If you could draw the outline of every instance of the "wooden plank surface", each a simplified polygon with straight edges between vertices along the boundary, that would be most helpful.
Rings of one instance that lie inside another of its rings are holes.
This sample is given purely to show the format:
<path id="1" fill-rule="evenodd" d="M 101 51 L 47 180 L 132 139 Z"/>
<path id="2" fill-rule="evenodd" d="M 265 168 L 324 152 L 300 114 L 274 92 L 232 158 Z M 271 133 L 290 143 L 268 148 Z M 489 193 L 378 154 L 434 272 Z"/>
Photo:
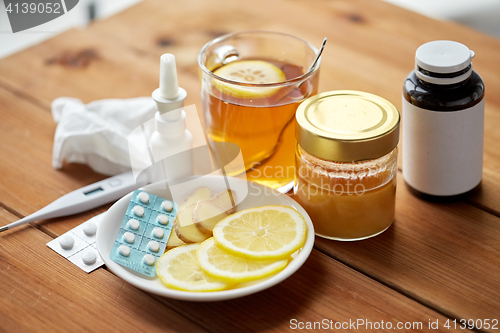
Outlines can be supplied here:
<path id="1" fill-rule="evenodd" d="M 87 102 L 100 98 L 146 96 L 157 86 L 158 56 L 165 52 L 175 52 L 180 69 L 180 83 L 189 92 L 186 104 L 196 104 L 199 113 L 201 109 L 198 79 L 197 54 L 204 43 L 222 33 L 255 28 L 282 31 L 298 35 L 318 45 L 324 35 L 330 39 L 322 61 L 320 84 L 320 91 L 339 89 L 354 89 L 368 91 L 383 96 L 399 107 L 401 103 L 401 89 L 403 80 L 413 66 L 414 52 L 419 45 L 433 39 L 453 39 L 463 42 L 476 51 L 475 68 L 483 77 L 487 88 L 485 134 L 484 174 L 483 185 L 468 201 L 500 216 L 500 152 L 497 148 L 500 138 L 500 95 L 493 93 L 500 85 L 500 65 L 494 60 L 500 58 L 500 41 L 455 24 L 433 20 L 378 1 L 351 1 L 321 2 L 321 6 L 309 6 L 303 2 L 274 1 L 265 6 L 258 0 L 241 12 L 234 7 L 243 5 L 224 1 L 193 3 L 173 8 L 160 0 L 146 1 L 107 20 L 92 25 L 85 33 L 74 31 L 64 34 L 33 48 L 28 52 L 22 52 L 0 61 L 0 82 L 22 95 L 29 86 L 30 95 L 47 107 L 54 98 L 61 96 L 79 97 Z M 316 18 L 305 24 L 291 24 L 303 21 L 304 13 Z M 278 20 L 274 15 L 280 8 L 283 13 Z M 116 82 L 128 82 L 119 88 Z M 231 17 L 231 20 L 220 20 L 223 16 Z M 207 15 L 216 9 L 218 15 Z M 139 60 L 142 66 L 131 65 Z M 31 75 L 34 71 L 41 75 Z"/>
<path id="2" fill-rule="evenodd" d="M 394 331 L 399 323 L 422 323 L 422 330 L 427 332 L 429 319 L 441 322 L 439 330 L 444 332 L 449 331 L 442 326 L 448 319 L 408 298 L 401 298 L 400 294 L 337 262 L 331 260 L 325 255 L 314 250 L 308 260 L 300 270 L 284 282 L 268 290 L 244 298 L 214 303 L 189 303 L 163 299 L 162 301 L 169 304 L 182 313 L 189 313 L 194 321 L 214 332 L 279 332 L 291 330 L 295 327 L 299 330 L 298 322 L 320 322 L 324 319 L 337 323 L 354 322 L 358 319 L 364 319 L 365 325 L 359 325 L 359 331 L 378 331 L 371 326 L 365 326 L 367 322 L 390 322 Z M 386 325 L 382 331 L 391 331 Z M 336 327 L 325 326 L 332 331 Z M 349 326 L 350 331 L 354 331 L 353 326 Z M 317 326 L 315 330 L 306 331 L 319 331 Z"/>
<path id="3" fill-rule="evenodd" d="M 0 331 L 7 332 L 172 332 L 205 332 L 205 330 L 165 305 L 127 283 L 104 269 L 99 269 L 89 275 L 44 245 L 53 238 L 29 225 L 4 232 L 0 237 L 0 320 Z M 0 225 L 16 220 L 16 217 L 0 209 Z"/>
<path id="4" fill-rule="evenodd" d="M 361 242 L 334 242 L 316 237 L 316 247 L 325 253 L 438 311 L 454 318 L 475 319 L 496 318 L 500 312 L 500 218 L 467 204 L 459 203 L 440 204 L 423 201 L 411 195 L 400 176 L 397 191 L 396 219 L 392 227 L 378 237 Z"/>
<path id="5" fill-rule="evenodd" d="M 8 156 L 0 165 L 0 219 L 0 226 L 33 212 L 67 192 L 104 178 L 84 166 L 71 164 L 58 171 L 51 168 L 52 143 L 55 126 L 50 113 L 50 102 L 58 96 L 78 97 L 85 102 L 105 98 L 123 98 L 149 95 L 158 84 L 158 56 L 167 51 L 177 55 L 180 85 L 188 91 L 187 105 L 194 103 L 201 112 L 196 59 L 198 51 L 205 42 L 225 32 L 258 28 L 283 31 L 300 36 L 318 45 L 324 36 L 330 37 L 321 68 L 320 91 L 339 89 L 365 90 L 385 97 L 399 107 L 402 81 L 413 66 L 414 51 L 422 43 L 433 39 L 448 38 L 463 42 L 476 51 L 475 67 L 485 80 L 487 89 L 485 139 L 485 164 L 483 185 L 468 201 L 478 208 L 464 203 L 434 204 L 419 200 L 408 193 L 399 177 L 396 225 L 380 236 L 364 242 L 340 243 L 317 239 L 316 247 L 328 256 L 315 251 L 304 267 L 290 279 L 268 291 L 238 300 L 208 304 L 196 304 L 157 298 L 166 306 L 161 311 L 172 313 L 171 307 L 182 315 L 174 317 L 175 327 L 166 326 L 165 318 L 135 323 L 142 329 L 200 330 L 198 326 L 184 326 L 185 318 L 213 332 L 242 330 L 277 331 L 287 329 L 293 314 L 301 321 L 328 318 L 339 321 L 358 318 L 361 314 L 373 319 L 410 320 L 445 319 L 442 314 L 454 318 L 488 318 L 500 314 L 499 255 L 500 219 L 481 209 L 500 215 L 500 155 L 497 148 L 500 137 L 500 96 L 493 91 L 500 89 L 500 41 L 454 24 L 432 20 L 377 1 L 319 1 L 312 7 L 309 2 L 277 0 L 272 2 L 256 0 L 248 4 L 223 0 L 208 2 L 189 1 L 181 6 L 172 6 L 160 0 L 147 0 L 133 8 L 83 30 L 72 30 L 34 47 L 0 61 L 0 151 Z M 157 305 L 157 301 L 128 285 L 103 269 L 87 276 L 46 247 L 45 243 L 101 211 L 106 207 L 69 218 L 45 221 L 40 230 L 27 226 L 0 238 L 0 281 L 7 281 L 23 294 L 18 299 L 43 305 L 32 321 L 23 322 L 11 311 L 3 322 L 9 328 L 19 325 L 29 331 L 36 325 L 47 325 L 55 330 L 58 326 L 42 317 L 48 306 L 42 298 L 35 299 L 32 293 L 38 287 L 46 293 L 56 290 L 58 301 L 80 287 L 102 283 L 107 287 L 90 286 L 88 300 L 80 299 L 85 309 L 74 321 L 83 322 L 87 316 L 97 316 L 90 307 L 97 302 L 99 292 L 105 294 L 101 310 L 112 308 L 111 299 L 117 295 L 127 314 L 136 309 L 131 300 L 139 294 L 142 306 Z M 22 309 L 19 301 L 6 294 L 12 291 L 3 288 L 0 292 L 8 301 L 4 308 Z M 28 239 L 36 243 L 30 256 L 20 253 L 20 247 Z M 50 281 L 54 263 L 58 272 L 57 283 Z M 120 320 L 124 314 L 113 308 L 111 315 Z M 74 311 L 65 302 L 59 311 Z M 13 280 L 9 271 L 20 266 Z M 335 258 L 349 266 L 345 266 L 327 256 Z"/>
<path id="6" fill-rule="evenodd" d="M 63 96 L 80 98 L 86 104 L 94 100 L 110 98 L 129 98 L 143 96 L 150 96 L 153 90 L 159 86 L 159 57 L 135 50 L 123 44 L 114 37 L 99 32 L 86 29 L 87 30 L 72 30 L 57 36 L 43 43 L 4 59 L 0 60 L 0 85 L 21 95 L 28 95 L 46 109 L 50 110 L 50 104 L 55 98 Z M 190 76 L 184 75 L 181 68 L 178 73 L 180 85 L 191 91 L 198 90 L 198 80 Z M 199 103 L 201 99 L 198 94 L 190 94 L 186 100 L 186 105 Z"/>
<path id="7" fill-rule="evenodd" d="M 194 76 L 198 76 L 197 63 L 197 54 L 204 44 L 218 35 L 235 31 L 259 29 L 281 31 L 301 37 L 319 46 L 323 37 L 329 38 L 322 60 L 319 91 L 342 89 L 361 90 L 377 94 L 387 99 L 400 109 L 403 80 L 414 67 L 414 54 L 419 45 L 432 40 L 449 39 L 464 43 L 476 52 L 474 67 L 483 77 L 486 87 L 486 103 L 484 177 L 481 189 L 473 194 L 469 201 L 477 206 L 485 208 L 500 216 L 500 152 L 497 148 L 500 136 L 500 95 L 495 93 L 500 87 L 500 41 L 457 24 L 434 20 L 380 1 L 353 0 L 333 1 L 317 1 L 314 6 L 306 1 L 291 1 L 281 0 L 273 1 L 257 0 L 245 5 L 224 0 L 217 0 L 208 2 L 188 1 L 186 5 L 173 8 L 161 0 L 151 0 L 142 3 L 135 7 L 107 20 L 97 23 L 90 28 L 116 37 L 132 48 L 158 56 L 168 51 L 176 54 L 179 65 Z"/>
<path id="8" fill-rule="evenodd" d="M 427 325 L 429 319 L 443 323 L 448 319 L 316 251 L 304 267 L 287 281 L 268 291 L 233 301 L 210 303 L 196 303 L 170 300 L 159 297 L 154 298 L 142 292 L 102 268 L 88 275 L 61 257 L 44 244 L 52 239 L 40 231 L 30 226 L 24 226 L 4 233 L 0 245 L 0 282 L 0 288 L 2 329 L 9 331 L 69 331 L 123 331 L 200 332 L 202 326 L 213 332 L 247 332 L 282 331 L 291 325 L 290 320 L 295 319 L 299 322 L 330 320 L 343 322 L 362 318 L 371 322 L 391 322 L 395 328 L 398 322 L 420 323 Z M 0 226 L 17 218 L 4 211 L 0 211 Z M 29 320 L 19 313 L 29 314 Z M 440 331 L 448 331 L 441 327 Z"/>
<path id="9" fill-rule="evenodd" d="M 87 103 L 97 99 L 134 97 L 148 95 L 158 86 L 159 59 L 153 56 L 141 54 L 123 46 L 113 38 L 96 32 L 73 30 L 0 62 L 0 100 L 2 104 L 0 111 L 4 119 L 0 124 L 0 150 L 12 157 L 0 163 L 0 171 L 4 177 L 0 191 L 0 205 L 10 207 L 19 217 L 26 216 L 38 210 L 66 193 L 105 178 L 83 165 L 66 163 L 61 171 L 52 169 L 52 147 L 56 125 L 50 113 L 50 104 L 56 98 L 62 96 L 76 97 Z M 58 219 L 52 224 L 47 224 L 47 229 L 57 235 L 61 234 L 105 209 L 101 208 L 67 219 L 62 224 Z M 179 83 L 190 91 L 196 91 L 198 87 L 198 80 L 179 71 Z M 190 94 L 186 100 L 186 105 L 200 104 L 200 94 Z M 199 135 L 194 137 L 194 143 L 203 142 L 204 137 Z M 88 59 L 80 54 L 91 51 L 94 56 Z M 10 79 L 17 74 L 21 75 L 20 81 Z M 196 120 L 188 122 L 188 128 L 194 126 Z M 23 87 L 29 87 L 29 94 L 19 86 L 18 82 Z M 66 59 L 52 63 L 52 59 Z M 114 52 L 121 55 L 116 60 Z"/>
<path id="10" fill-rule="evenodd" d="M 67 164 L 60 172 L 52 167 L 52 151 L 53 139 L 56 126 L 49 111 L 27 99 L 21 98 L 13 93 L 0 87 L 0 102 L 2 106 L 0 113 L 2 120 L 0 124 L 0 151 L 10 158 L 4 158 L 0 164 L 1 185 L 0 190 L 0 206 L 4 207 L 19 218 L 29 215 L 67 193 L 107 177 L 97 174 L 85 165 L 77 164 Z M 45 226 L 44 221 L 38 222 L 50 234 L 56 236 L 65 232 L 106 209 L 109 205 L 99 208 L 64 219 L 53 219 Z"/>

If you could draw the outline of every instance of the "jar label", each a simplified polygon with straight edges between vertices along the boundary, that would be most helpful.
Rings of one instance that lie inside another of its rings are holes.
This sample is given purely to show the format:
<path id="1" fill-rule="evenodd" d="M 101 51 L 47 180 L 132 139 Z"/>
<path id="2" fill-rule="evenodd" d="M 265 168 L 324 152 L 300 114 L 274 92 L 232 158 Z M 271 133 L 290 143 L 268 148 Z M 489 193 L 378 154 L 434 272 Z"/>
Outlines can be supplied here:
<path id="1" fill-rule="evenodd" d="M 402 141 L 403 177 L 408 184 L 417 190 L 426 194 L 442 196 L 456 195 L 469 191 L 479 184 L 482 177 L 484 122 L 484 100 L 472 107 L 464 110 L 443 112 L 423 109 L 412 105 L 403 96 L 402 115 Z"/>

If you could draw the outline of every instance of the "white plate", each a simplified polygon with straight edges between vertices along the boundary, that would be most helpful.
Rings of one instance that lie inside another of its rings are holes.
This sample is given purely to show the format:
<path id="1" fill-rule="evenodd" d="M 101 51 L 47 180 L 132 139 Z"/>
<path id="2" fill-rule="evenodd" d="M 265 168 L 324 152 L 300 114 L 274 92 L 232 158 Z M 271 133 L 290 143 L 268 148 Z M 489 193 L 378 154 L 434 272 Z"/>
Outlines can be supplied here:
<path id="1" fill-rule="evenodd" d="M 309 256 L 314 244 L 314 231 L 311 219 L 303 208 L 296 202 L 287 196 L 271 189 L 255 183 L 247 183 L 243 180 L 232 178 L 230 183 L 248 187 L 248 194 L 242 202 L 238 204 L 237 210 L 267 205 L 282 205 L 292 207 L 299 211 L 305 218 L 308 231 L 306 242 L 299 254 L 289 264 L 284 270 L 269 278 L 258 281 L 239 288 L 213 292 L 190 292 L 171 289 L 162 284 L 158 277 L 152 278 L 147 277 L 114 262 L 109 257 L 119 228 L 132 195 L 132 192 L 119 200 L 105 213 L 97 230 L 96 243 L 98 251 L 107 267 L 119 277 L 138 288 L 161 296 L 190 301 L 215 301 L 232 299 L 252 294 L 271 287 L 283 281 L 299 269 Z M 169 191 L 165 189 L 165 185 L 161 183 L 154 183 L 141 189 L 165 199 L 171 199 Z M 225 189 L 222 185 L 220 176 L 203 176 L 203 184 L 217 193 Z M 186 188 L 183 188 L 186 196 L 196 190 L 187 183 Z M 238 189 L 235 194 L 238 196 Z"/>

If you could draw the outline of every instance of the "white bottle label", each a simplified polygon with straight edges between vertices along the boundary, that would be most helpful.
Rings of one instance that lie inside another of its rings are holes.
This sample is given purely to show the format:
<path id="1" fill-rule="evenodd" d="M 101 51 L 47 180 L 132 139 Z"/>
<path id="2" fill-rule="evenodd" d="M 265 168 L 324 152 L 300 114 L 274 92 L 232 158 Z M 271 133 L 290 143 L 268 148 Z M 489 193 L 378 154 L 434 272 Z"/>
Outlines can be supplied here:
<path id="1" fill-rule="evenodd" d="M 430 195 L 445 196 L 456 195 L 469 191 L 480 183 L 482 176 L 484 124 L 484 97 L 481 102 L 470 108 L 458 111 L 432 111 L 423 109 L 410 104 L 403 96 L 402 119 L 402 137 L 403 177 L 410 186 L 419 191 Z"/>

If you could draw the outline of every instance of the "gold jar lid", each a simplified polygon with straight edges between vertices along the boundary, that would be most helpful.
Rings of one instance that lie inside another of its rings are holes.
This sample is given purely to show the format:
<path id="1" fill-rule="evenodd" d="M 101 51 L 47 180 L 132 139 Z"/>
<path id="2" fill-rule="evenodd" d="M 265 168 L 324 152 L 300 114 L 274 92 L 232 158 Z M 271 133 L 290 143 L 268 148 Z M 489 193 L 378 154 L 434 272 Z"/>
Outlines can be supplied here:
<path id="1" fill-rule="evenodd" d="M 296 138 L 301 147 L 310 154 L 323 159 L 342 162 L 352 162 L 378 158 L 387 154 L 397 147 L 399 139 L 399 131 L 400 115 L 395 106 L 386 100 L 376 95 L 358 91 L 341 90 L 322 93 L 311 97 L 302 102 L 296 111 Z"/>

